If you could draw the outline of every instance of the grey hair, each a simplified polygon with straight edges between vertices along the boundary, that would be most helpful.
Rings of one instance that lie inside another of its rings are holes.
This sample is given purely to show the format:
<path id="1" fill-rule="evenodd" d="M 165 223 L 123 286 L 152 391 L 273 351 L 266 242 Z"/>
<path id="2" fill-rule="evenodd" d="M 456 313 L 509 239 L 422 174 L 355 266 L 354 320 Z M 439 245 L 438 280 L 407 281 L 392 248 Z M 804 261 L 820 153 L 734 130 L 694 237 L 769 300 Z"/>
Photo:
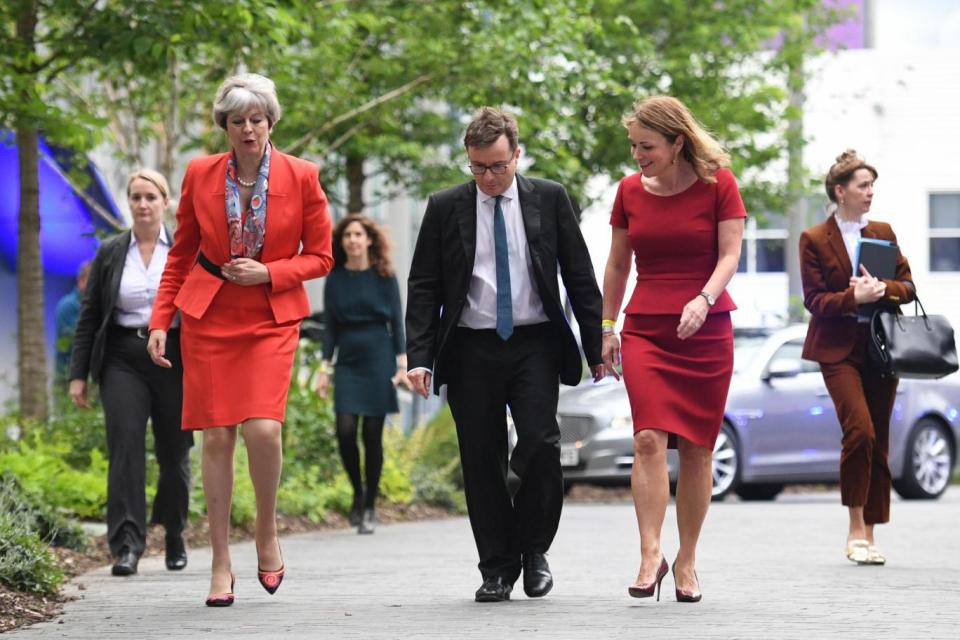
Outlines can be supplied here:
<path id="1" fill-rule="evenodd" d="M 213 119 L 220 128 L 227 130 L 226 120 L 231 113 L 243 113 L 253 108 L 260 108 L 267 117 L 271 128 L 281 119 L 281 109 L 277 96 L 274 82 L 265 76 L 252 73 L 246 73 L 233 76 L 225 80 L 218 89 L 213 108 Z"/>

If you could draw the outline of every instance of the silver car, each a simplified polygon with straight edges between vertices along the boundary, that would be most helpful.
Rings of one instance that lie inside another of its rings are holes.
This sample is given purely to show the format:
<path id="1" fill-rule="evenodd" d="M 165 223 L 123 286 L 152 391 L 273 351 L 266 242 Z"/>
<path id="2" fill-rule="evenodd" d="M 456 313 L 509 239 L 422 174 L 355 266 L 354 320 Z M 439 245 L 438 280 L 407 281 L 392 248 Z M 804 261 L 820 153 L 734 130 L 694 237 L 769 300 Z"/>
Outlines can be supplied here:
<path id="1" fill-rule="evenodd" d="M 787 483 L 838 483 L 841 432 L 832 402 L 825 387 L 817 363 L 800 359 L 807 326 L 795 325 L 779 330 L 735 330 L 735 357 L 734 374 L 721 429 L 713 454 L 713 497 L 720 500 L 731 492 L 747 500 L 770 500 L 780 493 Z M 955 464 L 960 433 L 960 374 L 939 380 L 900 380 L 891 422 L 889 460 L 894 487 L 901 497 L 909 499 L 933 499 L 939 497 L 949 484 Z M 562 391 L 557 411 L 561 432 L 561 458 L 566 485 L 576 482 L 628 483 L 633 461 L 633 427 L 627 395 L 623 384 L 610 377 L 597 384 L 585 383 Z M 671 485 L 676 481 L 678 459 L 674 450 L 667 455 Z"/>

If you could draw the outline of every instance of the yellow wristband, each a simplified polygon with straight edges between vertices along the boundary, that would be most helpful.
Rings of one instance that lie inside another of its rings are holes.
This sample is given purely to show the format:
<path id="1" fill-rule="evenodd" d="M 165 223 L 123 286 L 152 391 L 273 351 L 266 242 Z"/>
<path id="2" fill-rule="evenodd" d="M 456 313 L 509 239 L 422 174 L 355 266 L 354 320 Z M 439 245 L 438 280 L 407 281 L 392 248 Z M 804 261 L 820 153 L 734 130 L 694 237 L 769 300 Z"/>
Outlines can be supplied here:
<path id="1" fill-rule="evenodd" d="M 606 327 L 615 328 L 616 324 L 616 320 L 607 319 L 603 319 L 601 323 L 601 327 L 604 328 Z"/>

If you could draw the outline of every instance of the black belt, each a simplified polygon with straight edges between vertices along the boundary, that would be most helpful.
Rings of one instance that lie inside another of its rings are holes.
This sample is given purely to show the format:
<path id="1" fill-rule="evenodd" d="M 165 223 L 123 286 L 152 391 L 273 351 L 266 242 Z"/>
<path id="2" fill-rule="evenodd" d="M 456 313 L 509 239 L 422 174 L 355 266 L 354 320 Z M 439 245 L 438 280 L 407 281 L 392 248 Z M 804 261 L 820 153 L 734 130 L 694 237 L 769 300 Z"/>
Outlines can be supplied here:
<path id="1" fill-rule="evenodd" d="M 222 280 L 226 280 L 222 273 L 221 267 L 212 262 L 201 252 L 199 252 L 197 258 L 197 263 L 201 265 L 209 273 Z"/>
<path id="2" fill-rule="evenodd" d="M 113 324 L 111 327 L 111 332 L 120 335 L 136 336 L 138 338 L 145 340 L 149 338 L 149 327 L 129 327 Z M 179 330 L 179 327 L 175 327 L 168 330 L 167 334 Z"/>

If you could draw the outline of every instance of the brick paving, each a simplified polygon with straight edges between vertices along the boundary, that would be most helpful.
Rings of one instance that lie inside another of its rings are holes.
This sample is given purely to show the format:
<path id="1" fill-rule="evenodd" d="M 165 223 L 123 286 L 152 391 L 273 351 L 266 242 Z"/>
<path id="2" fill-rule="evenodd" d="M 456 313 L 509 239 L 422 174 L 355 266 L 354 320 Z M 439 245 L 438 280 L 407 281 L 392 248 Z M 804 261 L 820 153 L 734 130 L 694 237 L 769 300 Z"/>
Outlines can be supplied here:
<path id="1" fill-rule="evenodd" d="M 960 638 L 960 555 L 957 532 L 960 521 L 960 488 L 955 487 L 936 502 L 893 502 L 892 523 L 879 529 L 878 540 L 890 560 L 886 567 L 856 567 L 842 557 L 846 517 L 836 493 L 789 494 L 769 503 L 726 502 L 711 506 L 697 562 L 705 599 L 697 606 L 675 602 L 669 575 L 661 601 L 630 599 L 625 590 L 637 570 L 639 548 L 631 503 L 567 504 L 550 559 L 556 581 L 554 591 L 542 600 L 526 599 L 518 585 L 511 603 L 479 605 L 471 600 L 479 581 L 469 524 L 465 518 L 383 526 L 372 536 L 359 536 L 351 530 L 294 535 L 282 540 L 289 573 L 276 596 L 270 596 L 256 583 L 253 543 L 234 545 L 237 603 L 229 609 L 204 608 L 210 554 L 205 548 L 191 551 L 189 568 L 180 574 L 165 571 L 162 558 L 144 559 L 135 578 L 112 578 L 107 567 L 77 578 L 68 589 L 79 598 L 67 604 L 62 618 L 9 634 L 10 638 L 230 638 L 261 637 L 362 639 L 618 638 L 804 638 Z M 665 550 L 670 560 L 677 550 L 673 506 L 665 524 Z"/>

